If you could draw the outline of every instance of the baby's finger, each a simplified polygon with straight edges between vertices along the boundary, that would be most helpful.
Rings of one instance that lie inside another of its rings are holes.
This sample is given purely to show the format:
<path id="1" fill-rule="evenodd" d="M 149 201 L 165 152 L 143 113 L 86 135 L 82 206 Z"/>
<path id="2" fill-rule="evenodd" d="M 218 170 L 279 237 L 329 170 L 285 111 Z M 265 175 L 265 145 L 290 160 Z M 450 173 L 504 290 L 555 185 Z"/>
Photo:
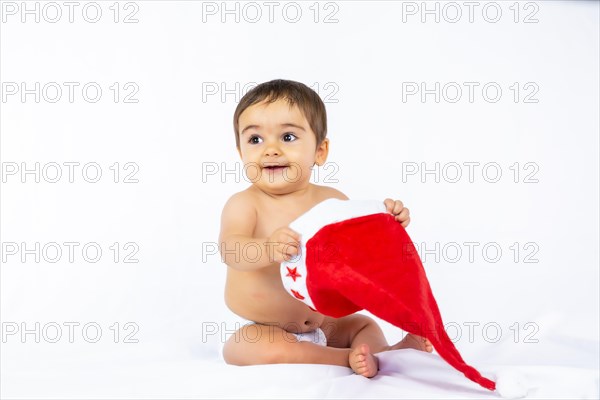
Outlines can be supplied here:
<path id="1" fill-rule="evenodd" d="M 287 261 L 288 261 L 293 258 L 299 253 L 298 249 L 292 246 L 284 246 L 284 248 L 282 252 L 283 258 Z"/>
<path id="2" fill-rule="evenodd" d="M 288 235 L 293 241 L 298 242 L 300 241 L 300 234 L 289 228 L 286 228 L 284 231 L 286 235 Z"/>
<path id="3" fill-rule="evenodd" d="M 401 201 L 397 200 L 398 201 L 395 201 L 392 213 L 395 215 L 399 214 L 403 209 L 404 207 L 403 203 Z"/>
<path id="4" fill-rule="evenodd" d="M 399 219 L 403 221 L 404 220 L 408 218 L 410 214 L 410 212 L 408 208 L 403 208 L 399 214 L 397 214 L 397 217 L 399 217 Z"/>
<path id="5" fill-rule="evenodd" d="M 299 247 L 299 243 L 295 241 L 288 237 L 283 242 L 282 251 L 285 252 L 293 251 L 297 252 L 297 251 Z"/>
<path id="6" fill-rule="evenodd" d="M 384 204 L 386 208 L 386 212 L 391 213 L 393 210 L 394 206 L 394 202 L 392 199 L 388 198 L 387 197 L 384 201 Z"/>
<path id="7" fill-rule="evenodd" d="M 282 242 L 296 246 L 299 246 L 300 243 L 298 239 L 294 236 L 287 234 L 283 237 L 282 238 Z"/>
<path id="8" fill-rule="evenodd" d="M 403 226 L 405 228 L 409 225 L 410 221 L 410 217 L 409 216 L 406 220 L 402 221 L 399 222 L 401 222 L 401 226 Z"/>

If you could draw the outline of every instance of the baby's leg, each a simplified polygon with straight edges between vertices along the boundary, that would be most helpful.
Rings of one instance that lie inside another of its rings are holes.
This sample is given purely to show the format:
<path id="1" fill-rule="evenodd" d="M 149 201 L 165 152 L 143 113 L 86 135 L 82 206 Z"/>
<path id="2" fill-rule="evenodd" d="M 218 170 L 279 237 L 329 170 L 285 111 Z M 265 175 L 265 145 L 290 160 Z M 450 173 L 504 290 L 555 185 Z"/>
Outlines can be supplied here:
<path id="1" fill-rule="evenodd" d="M 360 314 L 354 314 L 349 316 L 337 319 L 331 318 L 325 318 L 322 327 L 327 336 L 329 346 L 340 347 L 350 347 L 352 350 L 349 356 L 349 364 L 355 373 L 368 377 L 372 377 L 377 374 L 379 367 L 379 363 L 378 359 L 374 354 L 382 351 L 412 348 L 423 351 L 431 352 L 433 348 L 429 341 L 413 334 L 408 334 L 404 339 L 392 346 L 389 346 L 381 329 L 373 319 L 367 316 Z"/>
<path id="2" fill-rule="evenodd" d="M 226 362 L 233 365 L 254 365 L 263 364 L 296 363 L 325 364 L 344 366 L 348 367 L 350 349 L 346 349 L 323 346 L 310 342 L 298 342 L 295 335 L 273 325 L 251 324 L 243 327 L 231 336 L 225 344 L 223 351 L 223 355 Z"/>
<path id="3" fill-rule="evenodd" d="M 399 342 L 391 346 L 388 343 L 381 329 L 373 319 L 365 315 L 359 314 L 352 314 L 352 315 L 336 319 L 334 318 L 326 317 L 321 327 L 325 333 L 328 339 L 328 346 L 344 348 L 354 348 L 361 344 L 367 344 L 373 353 L 377 353 L 383 351 L 410 348 L 428 352 L 432 351 L 432 345 L 428 340 L 413 334 L 408 334 Z"/>
<path id="4" fill-rule="evenodd" d="M 382 351 L 388 350 L 389 346 L 381 329 L 373 319 L 365 315 L 359 314 L 354 314 L 341 318 L 337 318 L 326 317 L 321 326 L 327 337 L 328 346 L 343 348 L 353 348 L 360 344 L 368 344 L 371 350 L 376 353 Z"/>
<path id="5" fill-rule="evenodd" d="M 381 329 L 373 319 L 361 314 L 355 314 L 337 319 L 326 317 L 321 327 L 327 336 L 329 346 L 345 348 L 351 348 L 352 350 L 349 355 L 348 363 L 355 373 L 370 378 L 377 374 L 379 365 L 378 360 L 374 353 L 389 350 L 389 346 Z"/>
<path id="6" fill-rule="evenodd" d="M 431 353 L 433 350 L 433 346 L 429 340 L 420 336 L 409 333 L 399 342 L 394 345 L 390 346 L 389 350 L 409 349 L 410 348 Z"/>

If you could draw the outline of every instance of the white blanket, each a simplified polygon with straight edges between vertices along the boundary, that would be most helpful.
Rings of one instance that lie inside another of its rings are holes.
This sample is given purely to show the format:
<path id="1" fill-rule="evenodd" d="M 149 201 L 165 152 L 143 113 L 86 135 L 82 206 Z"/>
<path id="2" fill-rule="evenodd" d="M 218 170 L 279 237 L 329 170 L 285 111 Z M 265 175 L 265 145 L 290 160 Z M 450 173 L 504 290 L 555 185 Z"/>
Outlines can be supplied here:
<path id="1" fill-rule="evenodd" d="M 19 370 L 3 368 L 2 385 L 2 398 L 59 398 L 63 399 L 106 398 L 296 398 L 447 398 L 467 399 L 500 398 L 497 394 L 490 392 L 467 380 L 436 355 L 410 350 L 399 350 L 380 354 L 381 372 L 372 380 L 353 374 L 350 369 L 335 366 L 290 364 L 238 367 L 226 365 L 216 357 L 201 358 L 188 354 L 161 358 L 141 357 L 136 360 L 101 360 L 82 356 L 78 359 L 47 364 L 28 365 Z M 593 369 L 552 366 L 494 366 L 482 364 L 482 360 L 477 360 L 478 367 L 487 376 L 509 372 L 523 381 L 528 387 L 527 398 L 575 398 L 598 399 L 598 371 Z"/>

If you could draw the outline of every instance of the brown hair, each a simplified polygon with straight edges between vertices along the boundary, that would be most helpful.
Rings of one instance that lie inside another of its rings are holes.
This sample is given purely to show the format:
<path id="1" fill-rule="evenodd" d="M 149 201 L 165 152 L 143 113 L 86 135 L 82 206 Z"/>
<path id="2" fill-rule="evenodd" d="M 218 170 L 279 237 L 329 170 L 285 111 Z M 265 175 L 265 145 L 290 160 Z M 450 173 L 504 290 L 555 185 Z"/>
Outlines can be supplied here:
<path id="1" fill-rule="evenodd" d="M 317 147 L 325 139 L 327 132 L 327 125 L 325 105 L 317 93 L 307 86 L 299 82 L 288 80 L 277 79 L 260 84 L 249 91 L 242 98 L 236 108 L 234 115 L 234 128 L 237 149 L 240 147 L 239 128 L 239 117 L 247 108 L 263 101 L 270 103 L 274 102 L 280 99 L 286 99 L 291 106 L 296 105 L 304 115 L 316 137 Z"/>

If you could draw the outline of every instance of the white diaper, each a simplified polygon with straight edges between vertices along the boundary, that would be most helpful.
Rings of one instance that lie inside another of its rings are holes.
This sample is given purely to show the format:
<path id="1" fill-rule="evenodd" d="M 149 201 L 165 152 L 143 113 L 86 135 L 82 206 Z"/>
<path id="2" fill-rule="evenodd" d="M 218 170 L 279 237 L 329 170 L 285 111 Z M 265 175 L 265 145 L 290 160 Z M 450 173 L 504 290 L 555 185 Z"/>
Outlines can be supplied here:
<path id="1" fill-rule="evenodd" d="M 307 341 L 324 346 L 327 346 L 327 339 L 325 334 L 319 327 L 315 330 L 311 331 L 302 333 L 298 333 L 284 332 L 284 338 L 289 341 L 292 341 L 294 336 L 299 342 Z M 242 319 L 238 319 L 234 324 L 229 326 L 230 330 L 222 342 L 220 348 L 220 353 L 222 353 L 222 349 L 226 340 L 237 330 L 245 326 L 250 325 L 256 324 L 256 322 L 250 320 Z M 234 328 L 233 330 L 230 328 Z"/>
<path id="2" fill-rule="evenodd" d="M 308 332 L 293 334 L 297 339 L 300 343 L 301 342 L 305 341 L 310 342 L 323 346 L 327 346 L 327 339 L 325 333 L 318 327 L 316 330 Z"/>

